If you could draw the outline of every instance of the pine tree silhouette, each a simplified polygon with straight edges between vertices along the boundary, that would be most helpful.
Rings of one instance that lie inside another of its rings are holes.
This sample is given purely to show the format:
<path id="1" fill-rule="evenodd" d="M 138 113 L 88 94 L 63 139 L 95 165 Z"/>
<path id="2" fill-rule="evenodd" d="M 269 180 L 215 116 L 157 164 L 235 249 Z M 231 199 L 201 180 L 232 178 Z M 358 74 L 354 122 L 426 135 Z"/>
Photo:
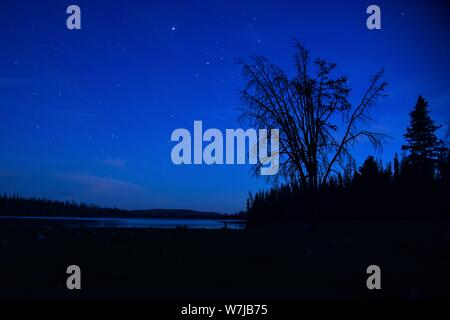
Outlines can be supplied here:
<path id="1" fill-rule="evenodd" d="M 395 152 L 394 159 L 394 172 L 393 177 L 396 182 L 399 180 L 400 174 L 400 163 L 398 158 L 398 154 L 396 153 Z"/>
<path id="2" fill-rule="evenodd" d="M 410 123 L 404 136 L 408 144 L 402 146 L 402 150 L 408 151 L 409 153 L 406 159 L 406 167 L 409 175 L 412 175 L 420 180 L 433 178 L 438 154 L 439 141 L 434 132 L 440 127 L 435 125 L 434 121 L 430 116 L 430 110 L 427 101 L 420 95 L 414 108 L 410 115 Z"/>

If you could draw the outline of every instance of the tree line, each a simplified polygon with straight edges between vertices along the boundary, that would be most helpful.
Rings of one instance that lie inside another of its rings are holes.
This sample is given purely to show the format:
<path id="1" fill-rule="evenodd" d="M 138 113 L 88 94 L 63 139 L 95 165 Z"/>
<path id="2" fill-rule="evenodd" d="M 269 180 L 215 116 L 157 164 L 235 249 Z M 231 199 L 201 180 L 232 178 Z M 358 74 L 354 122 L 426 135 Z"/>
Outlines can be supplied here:
<path id="1" fill-rule="evenodd" d="M 450 191 L 450 127 L 447 123 L 445 139 L 438 139 L 435 132 L 439 128 L 431 118 L 428 102 L 420 95 L 410 117 L 410 123 L 404 136 L 407 143 L 402 146 L 403 154 L 399 157 L 397 153 L 391 162 L 384 164 L 373 156 L 369 156 L 359 168 L 354 167 L 338 173 L 316 189 L 305 188 L 298 184 L 289 183 L 249 196 L 246 212 L 249 220 L 249 226 L 262 224 L 289 223 L 294 220 L 307 221 L 326 219 L 415 219 L 445 220 L 450 218 L 450 202 L 448 198 Z"/>
<path id="2" fill-rule="evenodd" d="M 125 215 L 126 211 L 115 208 L 103 208 L 93 204 L 78 203 L 73 201 L 63 201 L 51 200 L 44 198 L 25 198 L 18 194 L 5 194 L 0 195 L 0 211 L 1 215 L 16 216 L 65 216 L 70 217 L 74 216 L 79 217 L 108 217 L 120 215 Z"/>
<path id="3" fill-rule="evenodd" d="M 280 173 L 273 182 L 276 187 L 248 197 L 246 212 L 249 218 L 249 225 L 261 223 L 288 222 L 296 219 L 387 218 L 447 218 L 450 207 L 446 198 L 449 193 L 449 143 L 450 129 L 448 125 L 445 139 L 439 139 L 435 133 L 441 126 L 436 125 L 431 117 L 428 103 L 422 96 L 418 96 L 417 102 L 410 114 L 410 122 L 404 135 L 405 140 L 400 157 L 396 154 L 393 160 L 385 165 L 374 157 L 370 155 L 358 169 L 351 151 L 365 137 L 379 151 L 388 138 L 384 133 L 371 130 L 369 125 L 373 120 L 370 112 L 386 95 L 387 82 L 383 78 L 383 70 L 378 71 L 370 80 L 367 88 L 355 106 L 350 103 L 350 90 L 346 76 L 335 76 L 336 64 L 321 59 L 311 60 L 309 51 L 299 42 L 295 41 L 296 51 L 293 58 L 295 72 L 291 77 L 279 67 L 263 57 L 254 57 L 251 62 L 240 61 L 246 84 L 240 95 L 243 105 L 240 119 L 258 128 L 280 128 Z"/>

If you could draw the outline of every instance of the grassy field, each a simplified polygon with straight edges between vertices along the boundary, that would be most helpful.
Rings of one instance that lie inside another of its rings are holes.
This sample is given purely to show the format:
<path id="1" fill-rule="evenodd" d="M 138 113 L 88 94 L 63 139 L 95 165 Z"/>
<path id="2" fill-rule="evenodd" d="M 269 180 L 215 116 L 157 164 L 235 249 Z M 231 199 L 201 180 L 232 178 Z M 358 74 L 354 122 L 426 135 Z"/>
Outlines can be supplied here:
<path id="1" fill-rule="evenodd" d="M 324 221 L 307 227 L 303 225 L 240 231 L 234 230 L 207 230 L 105 229 L 67 229 L 58 224 L 23 221 L 0 223 L 0 299 L 159 299 L 337 299 L 360 298 L 421 298 L 450 297 L 448 288 L 450 276 L 450 224 L 446 223 L 392 221 L 388 222 L 348 221 Z M 73 264 L 79 265 L 82 271 L 82 291 L 70 291 L 66 289 L 66 267 Z M 366 287 L 366 267 L 373 264 L 380 265 L 382 290 L 370 292 Z"/>

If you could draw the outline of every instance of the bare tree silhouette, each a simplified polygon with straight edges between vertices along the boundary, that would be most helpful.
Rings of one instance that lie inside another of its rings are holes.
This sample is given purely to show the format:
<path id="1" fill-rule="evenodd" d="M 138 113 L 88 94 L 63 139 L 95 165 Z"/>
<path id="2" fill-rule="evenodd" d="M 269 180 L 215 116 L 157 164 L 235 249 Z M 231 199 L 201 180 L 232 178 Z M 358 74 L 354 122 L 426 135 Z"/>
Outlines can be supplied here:
<path id="1" fill-rule="evenodd" d="M 370 112 L 380 97 L 385 96 L 384 91 L 387 85 L 383 78 L 383 69 L 371 78 L 369 86 L 359 103 L 354 108 L 348 100 L 350 89 L 347 84 L 347 76 L 332 77 L 336 64 L 319 59 L 314 60 L 312 69 L 309 51 L 299 42 L 295 41 L 296 52 L 294 56 L 295 75 L 291 78 L 279 67 L 269 62 L 265 57 L 253 57 L 251 64 L 239 59 L 246 82 L 244 89 L 240 91 L 241 100 L 244 106 L 241 110 L 240 120 L 247 122 L 260 129 L 280 128 L 280 174 L 291 183 L 314 189 L 326 183 L 330 177 L 344 171 L 353 160 L 349 148 L 364 137 L 369 139 L 375 148 L 380 148 L 386 135 L 359 127 L 367 124 L 371 121 Z M 260 164 L 254 168 L 259 171 Z"/>

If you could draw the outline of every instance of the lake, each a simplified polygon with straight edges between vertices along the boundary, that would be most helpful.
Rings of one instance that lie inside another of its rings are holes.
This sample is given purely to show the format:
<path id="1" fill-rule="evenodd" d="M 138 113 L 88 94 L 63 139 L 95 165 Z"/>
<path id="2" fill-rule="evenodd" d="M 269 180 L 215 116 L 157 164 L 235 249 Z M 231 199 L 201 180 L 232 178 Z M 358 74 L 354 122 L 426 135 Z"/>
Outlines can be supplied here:
<path id="1" fill-rule="evenodd" d="M 183 227 L 195 229 L 220 229 L 226 227 L 230 229 L 244 229 L 246 224 L 245 220 L 225 220 L 203 219 L 174 219 L 152 218 L 102 218 L 80 217 L 65 217 L 29 216 L 28 217 L 22 216 L 0 216 L 0 222 L 3 220 L 31 220 L 40 221 L 59 222 L 63 225 L 72 228 L 86 227 L 87 228 L 154 228 L 167 229 Z"/>

